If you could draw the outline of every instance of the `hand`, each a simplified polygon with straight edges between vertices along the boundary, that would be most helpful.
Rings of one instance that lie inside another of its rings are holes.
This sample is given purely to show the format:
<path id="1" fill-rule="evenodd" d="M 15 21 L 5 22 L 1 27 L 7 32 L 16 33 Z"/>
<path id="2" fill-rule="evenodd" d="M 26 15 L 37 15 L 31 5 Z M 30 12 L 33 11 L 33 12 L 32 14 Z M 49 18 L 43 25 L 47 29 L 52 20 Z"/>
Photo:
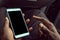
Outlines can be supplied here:
<path id="1" fill-rule="evenodd" d="M 39 24 L 39 31 L 40 37 L 44 40 L 60 40 L 60 36 L 52 22 L 51 22 L 48 20 L 44 18 L 36 16 L 33 16 L 33 18 L 37 20 L 43 22 Z"/>
<path id="2" fill-rule="evenodd" d="M 2 31 L 1 34 L 2 32 L 1 39 L 2 40 L 14 40 L 13 33 L 12 31 L 9 27 L 9 21 L 7 17 L 4 19 L 6 19 L 5 22 L 5 24 L 1 31 Z"/>
<path id="3" fill-rule="evenodd" d="M 1 36 L 1 40 L 14 40 L 14 36 L 12 31 L 10 27 L 9 26 L 9 21 L 7 17 L 4 19 L 6 19 L 5 22 L 5 24 L 0 33 L 3 34 Z M 27 25 L 30 21 L 30 19 L 27 19 L 26 21 Z M 18 39 L 16 40 L 22 40 L 20 39 L 22 38 Z M 29 28 L 30 31 L 32 28 Z M 24 14 L 23 15 L 24 17 Z"/>

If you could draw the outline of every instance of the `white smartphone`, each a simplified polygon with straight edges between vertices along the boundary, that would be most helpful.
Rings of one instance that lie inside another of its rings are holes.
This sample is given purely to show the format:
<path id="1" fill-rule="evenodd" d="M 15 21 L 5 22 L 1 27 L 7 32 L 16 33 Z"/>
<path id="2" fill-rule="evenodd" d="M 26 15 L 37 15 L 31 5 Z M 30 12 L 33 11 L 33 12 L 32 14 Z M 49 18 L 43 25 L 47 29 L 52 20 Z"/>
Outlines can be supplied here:
<path id="1" fill-rule="evenodd" d="M 11 26 L 15 36 L 15 38 L 19 38 L 22 37 L 30 35 L 29 34 L 28 28 L 24 18 L 22 14 L 22 12 L 20 8 L 10 8 L 12 9 L 7 9 L 7 15 L 9 19 Z"/>

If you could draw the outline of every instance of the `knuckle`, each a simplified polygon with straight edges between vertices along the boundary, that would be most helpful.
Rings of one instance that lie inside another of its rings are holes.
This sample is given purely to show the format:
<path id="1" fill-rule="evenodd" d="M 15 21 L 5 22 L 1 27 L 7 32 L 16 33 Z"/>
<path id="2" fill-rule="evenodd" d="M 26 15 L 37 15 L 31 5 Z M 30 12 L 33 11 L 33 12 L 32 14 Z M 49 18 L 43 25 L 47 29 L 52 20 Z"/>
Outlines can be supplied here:
<path id="1" fill-rule="evenodd" d="M 53 23 L 51 22 L 49 22 L 49 26 L 53 26 Z"/>

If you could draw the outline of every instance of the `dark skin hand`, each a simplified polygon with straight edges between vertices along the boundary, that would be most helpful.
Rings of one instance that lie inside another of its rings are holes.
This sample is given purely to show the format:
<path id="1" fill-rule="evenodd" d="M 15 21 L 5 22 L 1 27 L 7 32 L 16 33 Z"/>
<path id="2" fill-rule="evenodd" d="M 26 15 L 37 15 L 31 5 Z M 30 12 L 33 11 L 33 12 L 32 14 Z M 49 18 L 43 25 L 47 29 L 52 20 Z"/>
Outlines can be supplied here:
<path id="1" fill-rule="evenodd" d="M 2 40 L 14 40 L 13 32 L 12 31 L 10 27 L 9 26 L 9 21 L 7 17 L 5 19 L 5 24 L 0 33 L 2 34 L 1 39 Z M 27 25 L 30 21 L 30 19 L 27 19 L 26 21 Z M 29 31 L 33 30 L 32 29 L 32 28 L 33 27 L 29 28 Z M 16 40 L 21 40 L 21 38 L 20 38 Z M 23 16 L 25 16 L 24 13 Z"/>
<path id="2" fill-rule="evenodd" d="M 35 18 L 37 20 L 43 22 L 39 24 L 39 28 L 40 36 L 42 36 L 42 35 L 46 38 L 43 40 L 47 39 L 45 40 L 60 40 L 60 36 L 52 22 L 51 22 L 48 20 L 42 17 L 34 16 L 32 17 Z"/>
<path id="3" fill-rule="evenodd" d="M 9 26 L 9 21 L 7 17 L 4 19 L 6 19 L 4 28 L 2 29 L 2 33 L 1 40 L 14 40 L 13 32 L 12 31 Z M 28 18 L 26 21 L 27 25 L 30 21 Z M 32 29 L 32 27 L 30 27 L 29 30 L 30 32 Z M 21 38 L 20 38 L 16 40 L 21 40 Z"/>
<path id="4" fill-rule="evenodd" d="M 9 27 L 9 21 L 7 17 L 4 19 L 6 19 L 5 22 L 5 24 L 3 28 L 2 29 L 2 33 L 1 40 L 14 40 L 13 33 L 11 29 Z"/>
<path id="5" fill-rule="evenodd" d="M 55 27 L 50 21 L 48 21 L 47 19 L 41 17 L 38 17 L 38 16 L 33 16 L 33 18 L 39 21 L 43 22 L 39 24 L 38 28 L 39 28 L 39 34 L 41 38 L 44 38 L 44 39 L 41 40 L 45 40 L 45 39 L 48 39 L 49 40 L 50 37 L 50 40 L 60 40 L 60 36 L 59 36 L 59 33 L 57 31 Z M 8 18 L 6 17 L 5 25 L 4 28 L 2 30 L 3 31 L 3 34 L 2 33 L 1 40 L 14 40 L 13 33 L 12 30 L 9 28 L 9 21 Z M 29 19 L 26 20 L 26 23 L 28 24 L 30 21 Z M 31 28 L 29 28 L 29 30 L 31 32 L 31 30 L 33 30 L 32 26 Z M 16 40 L 23 40 L 21 38 Z M 43 36 L 45 36 L 43 37 Z M 47 37 L 49 37 L 47 38 Z M 44 37 L 45 37 L 45 38 Z"/>

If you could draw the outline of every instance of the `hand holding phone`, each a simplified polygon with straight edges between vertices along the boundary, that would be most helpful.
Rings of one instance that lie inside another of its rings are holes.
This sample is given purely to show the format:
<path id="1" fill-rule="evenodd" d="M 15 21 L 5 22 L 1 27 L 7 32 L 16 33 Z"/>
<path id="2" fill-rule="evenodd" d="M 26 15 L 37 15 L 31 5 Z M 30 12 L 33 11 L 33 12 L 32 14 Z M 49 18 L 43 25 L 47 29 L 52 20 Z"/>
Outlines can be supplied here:
<path id="1" fill-rule="evenodd" d="M 15 36 L 15 38 L 18 38 L 23 37 L 29 35 L 29 31 L 28 30 L 27 25 L 23 16 L 22 17 L 22 12 L 20 8 L 14 8 L 12 9 L 7 9 L 7 15 L 9 19 L 11 26 Z"/>

